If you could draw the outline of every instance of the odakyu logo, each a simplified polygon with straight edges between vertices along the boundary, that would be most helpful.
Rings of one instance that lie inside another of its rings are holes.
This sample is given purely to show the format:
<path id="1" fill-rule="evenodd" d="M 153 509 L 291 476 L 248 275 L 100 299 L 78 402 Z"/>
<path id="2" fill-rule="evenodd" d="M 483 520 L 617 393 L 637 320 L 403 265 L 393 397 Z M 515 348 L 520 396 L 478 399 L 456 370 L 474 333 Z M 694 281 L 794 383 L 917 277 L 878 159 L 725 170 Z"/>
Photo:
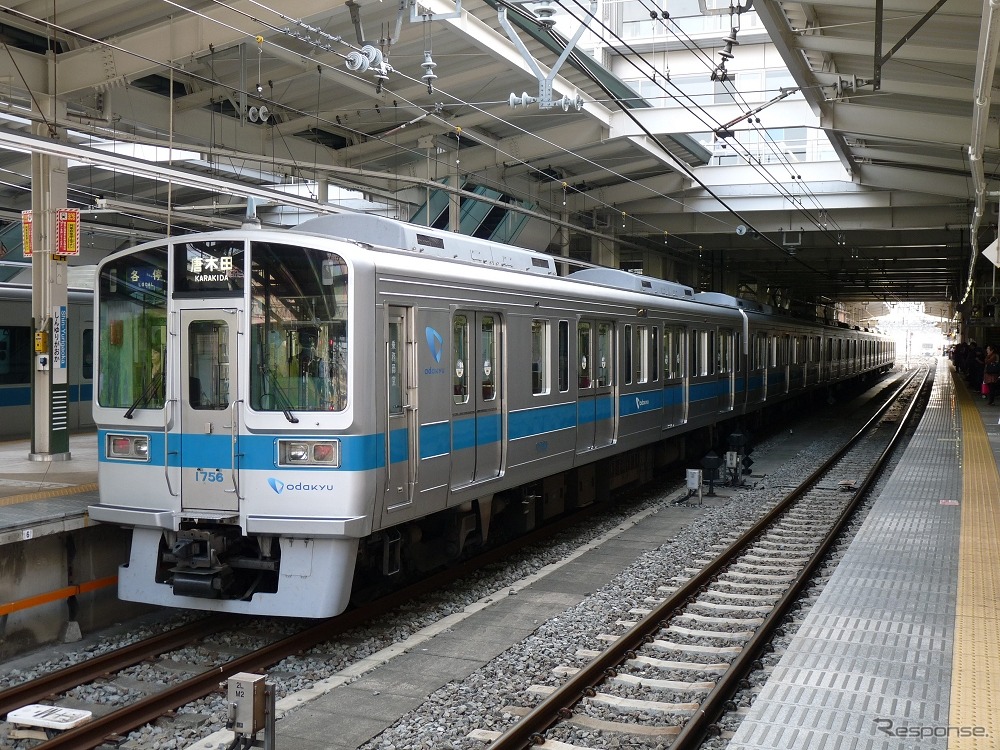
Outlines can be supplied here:
<path id="1" fill-rule="evenodd" d="M 440 363 L 443 352 L 443 337 L 431 326 L 425 327 L 425 335 L 428 346 L 435 363 Z M 445 374 L 445 369 L 441 367 L 429 367 L 424 369 L 424 374 L 429 375 L 441 375 Z"/>
<path id="2" fill-rule="evenodd" d="M 276 478 L 270 477 L 267 481 L 276 494 L 280 494 L 287 489 L 289 492 L 298 491 L 312 492 L 321 491 L 333 491 L 336 487 L 332 484 L 316 484 L 300 482 L 287 484 Z"/>
<path id="3" fill-rule="evenodd" d="M 443 339 L 440 333 L 432 327 L 428 325 L 425 329 L 425 334 L 428 345 L 435 362 L 440 363 L 443 351 Z"/>

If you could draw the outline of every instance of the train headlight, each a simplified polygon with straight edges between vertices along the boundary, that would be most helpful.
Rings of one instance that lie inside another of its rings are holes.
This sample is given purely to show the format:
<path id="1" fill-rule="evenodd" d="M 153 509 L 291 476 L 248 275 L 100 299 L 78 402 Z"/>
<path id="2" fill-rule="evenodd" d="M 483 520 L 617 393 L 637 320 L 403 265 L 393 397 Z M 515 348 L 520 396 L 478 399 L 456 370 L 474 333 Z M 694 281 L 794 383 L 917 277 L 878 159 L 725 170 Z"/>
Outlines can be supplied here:
<path id="1" fill-rule="evenodd" d="M 340 442 L 336 440 L 310 441 L 292 440 L 278 440 L 278 464 L 285 466 L 319 466 L 337 468 L 340 464 Z"/>
<path id="2" fill-rule="evenodd" d="M 109 458 L 142 461 L 149 461 L 149 437 L 144 435 L 122 435 L 108 434 L 106 438 L 106 454 Z"/>
<path id="3" fill-rule="evenodd" d="M 287 458 L 289 462 L 298 463 L 303 463 L 308 461 L 309 457 L 309 449 L 307 444 L 303 443 L 291 443 L 287 445 Z"/>

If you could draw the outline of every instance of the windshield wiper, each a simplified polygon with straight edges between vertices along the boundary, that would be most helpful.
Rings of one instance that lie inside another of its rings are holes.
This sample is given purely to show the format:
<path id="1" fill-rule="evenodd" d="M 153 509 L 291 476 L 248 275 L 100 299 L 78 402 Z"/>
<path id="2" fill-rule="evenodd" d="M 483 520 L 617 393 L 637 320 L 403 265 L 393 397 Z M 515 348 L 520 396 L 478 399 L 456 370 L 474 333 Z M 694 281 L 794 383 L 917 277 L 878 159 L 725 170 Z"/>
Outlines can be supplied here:
<path id="1" fill-rule="evenodd" d="M 290 400 L 284 390 L 266 365 L 262 363 L 259 368 L 264 380 L 272 390 L 264 395 L 276 395 L 282 413 L 288 422 L 294 424 L 299 423 L 299 419 L 293 415 L 291 409 L 292 405 Z"/>
<path id="2" fill-rule="evenodd" d="M 140 395 L 124 414 L 124 418 L 132 420 L 134 411 L 142 404 L 146 402 L 153 393 L 155 388 L 163 381 L 163 374 L 161 370 L 158 376 L 152 379 Z"/>

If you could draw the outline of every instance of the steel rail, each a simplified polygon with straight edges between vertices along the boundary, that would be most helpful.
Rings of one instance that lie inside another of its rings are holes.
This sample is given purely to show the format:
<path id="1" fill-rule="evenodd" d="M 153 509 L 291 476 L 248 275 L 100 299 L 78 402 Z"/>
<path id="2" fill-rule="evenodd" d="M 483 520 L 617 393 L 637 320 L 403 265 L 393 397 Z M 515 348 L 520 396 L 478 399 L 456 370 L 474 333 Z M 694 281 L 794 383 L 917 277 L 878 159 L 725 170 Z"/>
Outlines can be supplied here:
<path id="1" fill-rule="evenodd" d="M 725 703 L 738 688 L 741 681 L 752 669 L 757 658 L 771 640 L 786 614 L 795 604 L 843 530 L 865 497 L 877 481 L 908 427 L 920 399 L 914 398 L 910 402 L 891 439 L 856 490 L 853 497 L 797 577 L 751 637 L 695 713 L 685 724 L 671 746 L 671 750 L 690 750 L 700 745 L 725 707 Z M 925 372 L 923 380 L 918 388 L 918 393 L 925 387 L 929 373 Z"/>
<path id="2" fill-rule="evenodd" d="M 109 673 L 129 667 L 146 659 L 178 648 L 233 625 L 235 617 L 227 615 L 223 617 L 203 618 L 115 650 L 66 667 L 21 684 L 0 691 L 0 715 L 92 681 Z"/>
<path id="3" fill-rule="evenodd" d="M 614 675 L 622 661 L 635 655 L 635 650 L 655 632 L 665 626 L 665 622 L 699 593 L 746 547 L 764 532 L 768 527 L 827 473 L 869 430 L 897 400 L 916 376 L 915 371 L 896 390 L 865 424 L 797 487 L 727 548 L 590 662 L 504 733 L 490 743 L 490 750 L 519 750 L 543 741 L 542 733 L 569 713 L 572 706 L 589 694 L 606 678 Z"/>

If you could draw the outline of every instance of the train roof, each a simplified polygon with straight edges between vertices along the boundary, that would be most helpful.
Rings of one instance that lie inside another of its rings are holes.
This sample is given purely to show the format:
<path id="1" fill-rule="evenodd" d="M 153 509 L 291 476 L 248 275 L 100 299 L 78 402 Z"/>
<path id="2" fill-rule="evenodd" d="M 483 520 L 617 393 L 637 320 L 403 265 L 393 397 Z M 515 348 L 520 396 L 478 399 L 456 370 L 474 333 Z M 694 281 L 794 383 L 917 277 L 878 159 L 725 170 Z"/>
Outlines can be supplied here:
<path id="1" fill-rule="evenodd" d="M 773 314 L 773 307 L 756 301 L 748 300 L 717 292 L 700 292 L 695 295 L 695 301 L 708 304 L 742 309 L 749 312 L 755 312 L 769 315 Z"/>
<path id="2" fill-rule="evenodd" d="M 573 272 L 566 277 L 572 280 L 583 281 L 609 287 L 665 297 L 684 299 L 694 299 L 695 295 L 693 288 L 679 283 L 640 275 L 623 270 L 608 268 L 586 268 Z"/>
<path id="3" fill-rule="evenodd" d="M 429 227 L 423 227 L 375 215 L 343 213 L 319 217 L 305 221 L 290 230 L 352 240 L 357 242 L 407 251 L 447 260 L 458 260 L 492 267 L 557 277 L 555 258 L 547 254 Z"/>

